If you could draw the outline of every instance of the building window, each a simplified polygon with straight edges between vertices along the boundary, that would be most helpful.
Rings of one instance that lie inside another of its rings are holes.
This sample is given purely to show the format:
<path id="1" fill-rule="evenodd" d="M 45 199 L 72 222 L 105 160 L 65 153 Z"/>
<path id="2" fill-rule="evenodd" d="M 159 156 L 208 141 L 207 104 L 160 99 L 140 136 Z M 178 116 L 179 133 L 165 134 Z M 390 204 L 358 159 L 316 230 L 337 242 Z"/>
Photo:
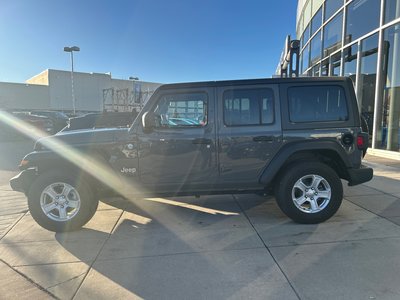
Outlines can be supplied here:
<path id="1" fill-rule="evenodd" d="M 373 122 L 374 107 L 376 80 L 377 59 L 378 45 L 378 35 L 377 33 L 370 37 L 369 37 L 361 42 L 361 52 L 360 57 L 361 71 L 359 75 L 358 84 L 358 90 L 357 95 L 360 102 L 361 112 L 367 122 L 369 128 L 369 132 L 372 136 Z"/>
<path id="2" fill-rule="evenodd" d="M 309 65 L 309 44 L 307 47 L 303 49 L 302 56 L 302 73 L 303 73 L 308 69 Z"/>
<path id="3" fill-rule="evenodd" d="M 367 33 L 379 27 L 380 11 L 380 1 L 376 0 L 353 0 L 347 7 L 346 35 L 346 40 L 350 42 L 355 40 Z"/>
<path id="4" fill-rule="evenodd" d="M 171 94 L 162 96 L 154 110 L 154 114 L 156 118 L 156 123 L 157 127 L 194 127 L 205 126 L 207 123 L 207 95 L 204 93 L 194 93 L 188 94 Z"/>
<path id="5" fill-rule="evenodd" d="M 312 76 L 318 77 L 319 75 L 320 77 L 320 64 L 316 64 L 312 69 Z"/>
<path id="6" fill-rule="evenodd" d="M 326 57 L 341 47 L 342 41 L 342 26 L 343 20 L 342 22 L 343 15 L 344 14 L 340 13 L 333 19 L 327 24 L 325 25 L 324 30 L 324 57 Z"/>
<path id="7" fill-rule="evenodd" d="M 224 105 L 224 124 L 228 126 L 259 125 L 270 124 L 274 123 L 273 92 L 271 89 L 247 89 L 245 90 L 229 90 L 223 93 Z"/>
<path id="8" fill-rule="evenodd" d="M 316 13 L 312 19 L 311 24 L 311 36 L 321 27 L 322 21 L 322 9 L 319 9 L 317 13 Z"/>
<path id="9" fill-rule="evenodd" d="M 343 0 L 326 0 L 325 3 L 325 21 L 327 20 L 343 6 Z"/>
<path id="10" fill-rule="evenodd" d="M 383 59 L 382 64 L 383 68 L 382 72 L 383 82 L 383 96 L 381 105 L 381 112 L 377 121 L 379 125 L 375 133 L 376 137 L 375 147 L 392 151 L 400 151 L 400 127 L 400 71 L 399 67 L 400 61 L 400 24 L 397 24 L 384 30 L 384 41 L 382 50 L 383 54 L 382 59 Z"/>
<path id="11" fill-rule="evenodd" d="M 302 46 L 304 46 L 308 41 L 310 37 L 309 26 L 307 26 L 303 34 L 302 40 L 303 42 Z"/>
<path id="12" fill-rule="evenodd" d="M 313 65 L 313 64 L 321 59 L 321 31 L 318 32 L 311 41 L 310 46 L 310 55 L 311 65 Z"/>
<path id="13" fill-rule="evenodd" d="M 318 87 L 315 86 L 311 87 L 292 87 L 288 89 L 289 113 L 290 122 L 296 123 L 309 122 L 322 122 L 343 121 L 348 120 L 348 114 L 345 97 L 343 88 L 338 86 L 320 86 Z"/>
<path id="14" fill-rule="evenodd" d="M 321 62 L 321 76 L 329 76 L 329 59 L 326 59 Z"/>
<path id="15" fill-rule="evenodd" d="M 384 22 L 387 23 L 395 19 L 400 17 L 400 0 L 385 0 L 385 11 Z"/>
<path id="16" fill-rule="evenodd" d="M 341 52 L 337 52 L 339 53 L 336 53 L 331 56 L 332 72 L 331 76 L 340 76 L 341 74 Z"/>
<path id="17" fill-rule="evenodd" d="M 344 49 L 344 76 L 348 76 L 353 80 L 354 84 L 356 80 L 357 60 L 358 45 L 353 43 L 353 45 Z"/>

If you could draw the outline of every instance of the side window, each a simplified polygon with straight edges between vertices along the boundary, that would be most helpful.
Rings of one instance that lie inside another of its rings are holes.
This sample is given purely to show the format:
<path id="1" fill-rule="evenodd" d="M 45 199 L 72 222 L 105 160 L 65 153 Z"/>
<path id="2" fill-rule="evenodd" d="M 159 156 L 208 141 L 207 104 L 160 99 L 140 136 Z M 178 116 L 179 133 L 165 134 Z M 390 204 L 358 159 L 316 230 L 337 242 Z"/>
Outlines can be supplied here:
<path id="1" fill-rule="evenodd" d="M 273 92 L 271 89 L 244 89 L 240 90 L 228 90 L 223 93 L 224 116 L 224 124 L 227 126 L 234 126 L 257 125 L 272 124 L 274 121 L 274 109 L 273 105 L 274 101 Z"/>
<path id="2" fill-rule="evenodd" d="M 173 94 L 163 95 L 159 100 L 154 110 L 154 115 L 155 113 L 157 127 L 199 127 L 207 125 L 207 94 L 203 93 L 183 93 L 181 94 Z"/>
<path id="3" fill-rule="evenodd" d="M 288 89 L 289 113 L 290 121 L 294 123 L 311 122 L 320 122 L 343 121 L 348 120 L 348 110 L 344 90 L 341 86 L 309 86 L 307 87 L 292 87 Z"/>

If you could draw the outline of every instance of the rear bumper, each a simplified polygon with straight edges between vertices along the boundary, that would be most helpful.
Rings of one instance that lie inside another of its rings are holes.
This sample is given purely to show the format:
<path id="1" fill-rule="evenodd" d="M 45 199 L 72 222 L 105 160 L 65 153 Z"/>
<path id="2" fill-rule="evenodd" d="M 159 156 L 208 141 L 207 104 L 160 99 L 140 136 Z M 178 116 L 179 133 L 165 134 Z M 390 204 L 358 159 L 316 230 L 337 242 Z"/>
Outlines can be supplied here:
<path id="1" fill-rule="evenodd" d="M 10 184 L 11 188 L 15 191 L 22 192 L 26 193 L 28 190 L 31 184 L 36 177 L 37 176 L 36 171 L 35 169 L 27 169 L 10 179 Z"/>
<path id="2" fill-rule="evenodd" d="M 373 169 L 362 165 L 359 169 L 348 169 L 349 177 L 349 181 L 348 185 L 351 186 L 357 185 L 366 182 L 370 181 L 373 177 Z"/>

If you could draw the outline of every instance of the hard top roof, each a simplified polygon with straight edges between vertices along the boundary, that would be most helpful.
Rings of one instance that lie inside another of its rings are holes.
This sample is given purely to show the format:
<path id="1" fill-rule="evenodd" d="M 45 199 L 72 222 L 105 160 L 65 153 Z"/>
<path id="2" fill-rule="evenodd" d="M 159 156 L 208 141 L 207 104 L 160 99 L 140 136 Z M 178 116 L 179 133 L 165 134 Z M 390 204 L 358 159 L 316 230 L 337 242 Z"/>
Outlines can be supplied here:
<path id="1" fill-rule="evenodd" d="M 229 86 L 233 85 L 268 84 L 277 84 L 294 83 L 298 83 L 305 82 L 303 83 L 318 82 L 339 82 L 350 81 L 351 79 L 347 77 L 337 77 L 339 76 L 328 77 L 304 77 L 282 78 L 268 78 L 250 79 L 230 80 L 216 81 L 194 82 L 177 83 L 167 84 L 162 85 L 159 89 L 185 88 L 200 87 L 206 87 Z"/>

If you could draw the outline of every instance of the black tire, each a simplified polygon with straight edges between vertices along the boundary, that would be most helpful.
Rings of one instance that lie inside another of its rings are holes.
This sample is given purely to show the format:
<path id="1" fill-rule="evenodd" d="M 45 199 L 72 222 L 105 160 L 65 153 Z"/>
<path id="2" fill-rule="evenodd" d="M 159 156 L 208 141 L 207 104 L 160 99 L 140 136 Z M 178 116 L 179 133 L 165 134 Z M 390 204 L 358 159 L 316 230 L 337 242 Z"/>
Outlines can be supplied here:
<path id="1" fill-rule="evenodd" d="M 28 193 L 28 204 L 31 215 L 39 225 L 48 230 L 56 232 L 62 232 L 71 231 L 79 229 L 91 219 L 97 210 L 98 200 L 93 197 L 93 193 L 89 186 L 83 178 L 75 178 L 71 175 L 54 171 L 50 171 L 39 176 L 32 184 Z M 50 209 L 46 215 L 44 209 Z"/>
<path id="2" fill-rule="evenodd" d="M 322 222 L 328 219 L 334 215 L 340 207 L 343 196 L 343 187 L 340 179 L 334 170 L 325 164 L 318 162 L 307 162 L 292 163 L 282 171 L 278 177 L 275 187 L 275 195 L 277 203 L 281 210 L 290 218 L 297 223 L 308 224 L 313 224 Z"/>

